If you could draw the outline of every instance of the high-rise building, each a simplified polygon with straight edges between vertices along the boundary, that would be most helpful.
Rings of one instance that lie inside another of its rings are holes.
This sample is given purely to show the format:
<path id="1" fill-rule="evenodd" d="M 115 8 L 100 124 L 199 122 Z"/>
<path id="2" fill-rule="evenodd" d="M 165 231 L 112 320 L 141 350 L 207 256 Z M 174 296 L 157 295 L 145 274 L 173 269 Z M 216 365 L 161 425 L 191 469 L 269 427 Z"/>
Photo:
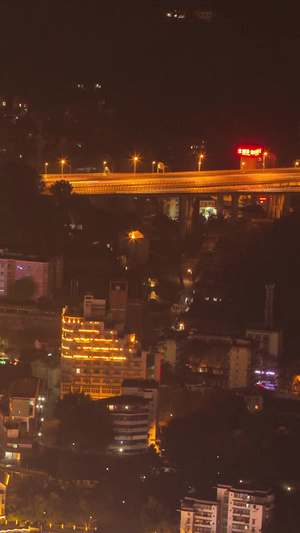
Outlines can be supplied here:
<path id="1" fill-rule="evenodd" d="M 125 334 L 123 324 L 111 323 L 107 318 L 110 314 L 106 315 L 106 305 L 105 300 L 96 300 L 91 296 L 85 296 L 83 312 L 70 311 L 67 307 L 63 309 L 62 320 L 61 365 L 61 397 L 68 393 L 75 392 L 83 392 L 90 395 L 94 399 L 101 399 L 121 394 L 121 387 L 123 379 L 144 379 L 146 375 L 146 353 L 142 352 L 141 345 L 137 340 L 135 333 Z"/>

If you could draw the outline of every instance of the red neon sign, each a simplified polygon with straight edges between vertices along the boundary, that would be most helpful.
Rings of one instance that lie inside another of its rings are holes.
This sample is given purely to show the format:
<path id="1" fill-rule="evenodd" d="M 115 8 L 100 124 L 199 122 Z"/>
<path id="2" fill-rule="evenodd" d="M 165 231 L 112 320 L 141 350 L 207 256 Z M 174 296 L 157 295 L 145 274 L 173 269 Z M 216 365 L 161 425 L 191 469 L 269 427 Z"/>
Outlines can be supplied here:
<path id="1" fill-rule="evenodd" d="M 241 147 L 237 149 L 237 153 L 239 156 L 254 157 L 258 157 L 261 155 L 262 155 L 263 150 L 262 148 L 258 148 L 254 149 L 243 147 Z"/>

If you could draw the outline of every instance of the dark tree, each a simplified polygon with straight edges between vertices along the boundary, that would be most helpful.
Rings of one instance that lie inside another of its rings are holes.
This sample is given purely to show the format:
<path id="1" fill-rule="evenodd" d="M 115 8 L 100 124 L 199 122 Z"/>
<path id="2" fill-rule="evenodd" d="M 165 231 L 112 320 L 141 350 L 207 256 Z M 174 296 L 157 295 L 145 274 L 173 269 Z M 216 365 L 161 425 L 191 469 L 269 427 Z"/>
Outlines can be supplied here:
<path id="1" fill-rule="evenodd" d="M 59 444 L 78 450 L 104 450 L 113 441 L 113 434 L 112 421 L 105 401 L 98 400 L 94 401 L 89 396 L 82 393 L 71 393 L 58 400 L 55 411 L 55 415 L 60 421 L 60 426 L 58 434 L 58 438 Z"/>
<path id="2" fill-rule="evenodd" d="M 9 299 L 15 302 L 27 302 L 33 299 L 34 294 L 36 290 L 36 284 L 31 276 L 27 276 L 15 281 L 10 288 L 9 293 Z"/>

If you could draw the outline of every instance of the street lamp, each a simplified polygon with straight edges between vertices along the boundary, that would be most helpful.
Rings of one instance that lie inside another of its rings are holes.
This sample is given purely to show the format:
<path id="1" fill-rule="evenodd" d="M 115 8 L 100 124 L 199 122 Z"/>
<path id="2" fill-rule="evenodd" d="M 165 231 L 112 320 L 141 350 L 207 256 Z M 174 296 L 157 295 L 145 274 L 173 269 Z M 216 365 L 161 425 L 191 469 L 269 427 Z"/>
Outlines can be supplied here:
<path id="1" fill-rule="evenodd" d="M 60 161 L 61 167 L 61 175 L 63 178 L 64 168 L 65 163 L 66 165 L 66 161 L 65 159 L 61 159 Z"/>
<path id="2" fill-rule="evenodd" d="M 105 173 L 106 165 L 107 165 L 107 161 L 103 161 L 103 173 Z"/>
<path id="3" fill-rule="evenodd" d="M 47 174 L 48 168 L 48 162 L 45 162 L 45 172 L 43 173 Z"/>
<path id="4" fill-rule="evenodd" d="M 155 167 L 156 161 L 152 161 L 152 173 L 156 172 L 155 171 Z"/>
<path id="5" fill-rule="evenodd" d="M 299 160 L 296 160 L 295 163 L 295 168 L 299 168 Z"/>
<path id="6" fill-rule="evenodd" d="M 201 169 L 202 161 L 204 157 L 205 156 L 201 153 L 200 155 L 199 153 L 198 160 L 198 170 L 200 173 Z"/>
<path id="7" fill-rule="evenodd" d="M 138 156 L 134 156 L 133 158 L 134 174 L 136 173 L 137 163 L 140 161 Z"/>
<path id="8" fill-rule="evenodd" d="M 269 153 L 265 152 L 263 154 L 263 169 L 265 169 L 266 162 L 266 158 L 268 154 Z"/>

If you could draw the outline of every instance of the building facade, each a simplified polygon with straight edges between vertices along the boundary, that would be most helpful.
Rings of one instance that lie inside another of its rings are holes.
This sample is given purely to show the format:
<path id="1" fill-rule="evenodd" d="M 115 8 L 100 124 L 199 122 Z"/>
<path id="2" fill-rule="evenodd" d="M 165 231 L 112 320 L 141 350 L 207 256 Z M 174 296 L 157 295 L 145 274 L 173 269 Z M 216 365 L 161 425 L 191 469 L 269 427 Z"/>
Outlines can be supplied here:
<path id="1" fill-rule="evenodd" d="M 246 328 L 246 338 L 257 344 L 257 348 L 262 351 L 267 355 L 277 359 L 281 356 L 282 350 L 282 330 L 274 330 L 251 328 Z"/>
<path id="2" fill-rule="evenodd" d="M 159 417 L 159 382 L 156 380 L 145 380 L 127 379 L 123 381 L 122 388 L 122 394 L 142 398 L 148 402 L 149 416 L 149 427 L 148 431 L 149 437 L 149 445 L 155 445 L 158 437 Z"/>
<path id="3" fill-rule="evenodd" d="M 135 334 L 125 334 L 118 325 L 112 326 L 105 321 L 105 301 L 99 300 L 92 301 L 90 297 L 86 297 L 82 317 L 69 312 L 68 308 L 63 308 L 62 321 L 61 362 L 61 397 L 72 392 L 82 392 L 89 395 L 94 399 L 101 399 L 121 394 L 121 387 L 123 380 L 127 378 L 136 379 L 144 379 L 146 375 L 146 354 L 142 352 L 140 343 L 136 339 Z"/>
<path id="4" fill-rule="evenodd" d="M 234 533 L 248 531 L 251 533 L 261 533 L 263 526 L 267 525 L 272 519 L 274 508 L 274 492 L 270 489 L 265 490 L 259 489 L 250 489 L 242 485 L 238 487 L 230 485 L 217 485 L 217 499 L 220 503 L 220 522 L 219 533 Z"/>
<path id="5" fill-rule="evenodd" d="M 248 386 L 248 381 L 249 373 L 251 362 L 251 352 L 249 347 L 240 345 L 232 345 L 230 349 L 228 357 L 229 357 L 229 389 L 244 387 Z"/>
<path id="6" fill-rule="evenodd" d="M 200 499 L 192 497 L 186 497 L 181 503 L 181 508 L 180 533 L 240 533 L 244 532 L 255 533 L 262 533 L 263 529 L 272 519 L 274 508 L 274 492 L 270 489 L 251 489 L 242 485 L 238 487 L 231 485 L 227 485 L 217 484 L 215 495 L 210 499 Z"/>
<path id="7" fill-rule="evenodd" d="M 114 441 L 109 447 L 107 452 L 123 455 L 142 453 L 147 451 L 149 444 L 150 414 L 148 400 L 138 396 L 128 395 L 120 395 L 122 396 L 113 397 L 108 400 L 108 407 L 113 421 L 114 437 Z"/>
<path id="8" fill-rule="evenodd" d="M 187 496 L 181 503 L 180 533 L 218 533 L 218 511 L 219 505 L 217 501 L 213 499 L 211 500 L 201 500 Z"/>
<path id="9" fill-rule="evenodd" d="M 35 285 L 35 291 L 33 297 L 34 301 L 40 298 L 49 298 L 52 294 L 54 290 L 62 288 L 63 280 L 63 261 L 61 257 L 55 257 L 50 259 L 44 260 L 33 255 L 26 256 L 19 254 L 8 253 L 8 250 L 0 250 L 0 297 L 5 298 L 9 296 L 10 289 L 14 282 L 23 278 L 30 277 L 33 281 Z"/>

